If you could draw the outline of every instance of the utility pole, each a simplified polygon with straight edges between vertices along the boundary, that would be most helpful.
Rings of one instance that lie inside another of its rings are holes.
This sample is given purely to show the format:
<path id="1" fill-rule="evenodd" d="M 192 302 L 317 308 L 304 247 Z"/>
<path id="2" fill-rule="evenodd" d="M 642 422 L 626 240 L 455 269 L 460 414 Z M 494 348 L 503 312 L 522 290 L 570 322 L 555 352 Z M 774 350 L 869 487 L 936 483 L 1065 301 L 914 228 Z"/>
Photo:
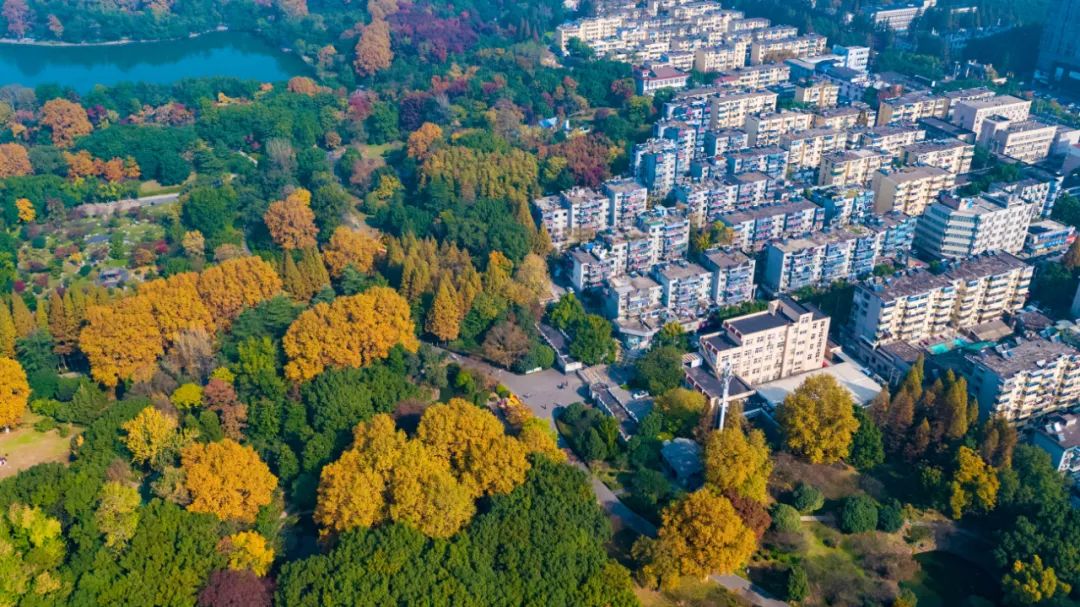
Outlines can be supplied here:
<path id="1" fill-rule="evenodd" d="M 723 430 L 728 407 L 729 393 L 729 388 L 733 375 L 730 361 L 725 361 L 723 371 L 720 379 L 723 385 L 717 429 Z"/>

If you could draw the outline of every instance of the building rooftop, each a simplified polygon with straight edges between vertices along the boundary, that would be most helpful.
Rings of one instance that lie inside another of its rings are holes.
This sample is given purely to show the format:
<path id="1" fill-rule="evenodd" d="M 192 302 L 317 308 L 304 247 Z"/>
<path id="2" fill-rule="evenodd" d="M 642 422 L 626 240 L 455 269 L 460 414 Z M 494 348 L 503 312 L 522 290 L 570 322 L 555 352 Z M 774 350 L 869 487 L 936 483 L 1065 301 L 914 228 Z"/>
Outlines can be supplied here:
<path id="1" fill-rule="evenodd" d="M 830 375 L 851 394 L 856 403 L 866 406 L 882 391 L 882 386 L 861 371 L 857 366 L 850 362 L 843 362 L 838 364 L 829 366 L 761 384 L 756 387 L 757 394 L 773 407 L 783 402 L 786 396 L 798 388 L 807 378 L 818 375 Z"/>
<path id="2" fill-rule="evenodd" d="M 630 177 L 623 177 L 610 180 L 604 183 L 604 188 L 608 191 L 620 193 L 629 193 L 646 189 L 645 187 Z"/>
<path id="3" fill-rule="evenodd" d="M 1080 447 L 1080 413 L 1072 412 L 1056 413 L 1049 416 L 1045 419 L 1043 424 L 1037 431 L 1050 439 L 1063 449 L 1069 449 Z"/>
<path id="4" fill-rule="evenodd" d="M 702 452 L 701 446 L 696 442 L 687 438 L 677 438 L 665 442 L 661 448 L 661 453 L 664 460 L 671 468 L 679 480 L 684 482 L 699 474 L 703 471 Z"/>
<path id="5" fill-rule="evenodd" d="M 723 269 L 741 266 L 750 262 L 751 258 L 741 251 L 733 248 L 716 248 L 710 249 L 702 253 L 703 263 L 713 269 Z"/>
<path id="6" fill-rule="evenodd" d="M 764 205 L 742 211 L 734 211 L 722 214 L 719 218 L 726 223 L 731 224 L 741 223 L 771 216 L 782 215 L 818 208 L 815 204 L 805 199 L 800 199 L 794 201 L 778 204 Z"/>
<path id="7" fill-rule="evenodd" d="M 977 109 L 990 109 L 1020 103 L 1031 103 L 1009 95 L 1000 95 L 984 99 L 979 98 L 964 100 L 957 103 Z"/>
<path id="8" fill-rule="evenodd" d="M 948 150 L 963 147 L 973 147 L 972 144 L 966 143 L 954 138 L 949 139 L 931 140 L 914 143 L 903 148 L 906 153 L 919 154 Z"/>
<path id="9" fill-rule="evenodd" d="M 939 177 L 952 174 L 945 170 L 932 166 L 907 166 L 896 169 L 883 169 L 878 172 L 886 177 L 891 181 L 895 183 L 904 183 Z"/>
<path id="10" fill-rule="evenodd" d="M 1003 379 L 1006 379 L 1018 373 L 1033 370 L 1042 366 L 1047 362 L 1062 356 L 1075 356 L 1080 357 L 1080 351 L 1066 344 L 1041 338 L 1026 340 L 1018 340 L 1017 344 L 1011 347 L 1000 345 L 994 348 L 988 348 L 976 354 L 967 355 L 967 359 L 977 366 L 985 367 Z"/>
<path id="11" fill-rule="evenodd" d="M 677 263 L 665 264 L 657 267 L 656 272 L 668 281 L 685 279 L 699 276 L 703 274 L 709 274 L 708 270 L 695 263 L 683 262 L 675 262 Z"/>
<path id="12" fill-rule="evenodd" d="M 874 279 L 860 284 L 857 288 L 873 291 L 883 302 L 920 294 L 950 285 L 956 280 L 967 281 L 1003 273 L 1016 268 L 1028 266 L 1022 260 L 1008 253 L 996 252 L 968 258 L 955 262 L 942 274 L 934 274 L 924 268 L 910 270 L 895 276 Z"/>

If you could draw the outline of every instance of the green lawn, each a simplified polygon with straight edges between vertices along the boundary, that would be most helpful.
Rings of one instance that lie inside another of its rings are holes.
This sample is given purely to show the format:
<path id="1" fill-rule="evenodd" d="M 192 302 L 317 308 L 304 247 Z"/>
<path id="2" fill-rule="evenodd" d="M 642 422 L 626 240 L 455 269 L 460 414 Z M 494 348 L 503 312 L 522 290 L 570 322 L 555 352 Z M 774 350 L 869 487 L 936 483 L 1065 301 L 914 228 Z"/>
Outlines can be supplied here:
<path id="1" fill-rule="evenodd" d="M 910 589 L 918 596 L 918 607 L 947 607 L 963 605 L 968 598 L 977 596 L 996 604 L 998 597 L 995 591 L 997 586 L 996 581 L 987 584 L 987 573 L 982 568 L 954 554 L 938 551 L 920 553 L 914 557 L 921 565 L 921 569 L 910 582 L 902 582 L 902 587 Z M 970 604 L 980 604 L 974 601 Z"/>
<path id="2" fill-rule="evenodd" d="M 660 592 L 637 588 L 636 593 L 642 607 L 745 607 L 750 604 L 740 597 L 735 595 L 713 582 L 706 582 L 696 579 L 687 578 L 682 580 L 677 588 Z"/>
<path id="3" fill-rule="evenodd" d="M 15 475 L 21 471 L 41 463 L 67 461 L 70 450 L 70 442 L 75 433 L 73 432 L 66 437 L 61 437 L 56 429 L 42 433 L 34 429 L 33 424 L 40 420 L 40 416 L 26 415 L 23 425 L 5 434 L 0 432 L 0 455 L 7 458 L 7 465 L 0 467 L 0 479 Z"/>

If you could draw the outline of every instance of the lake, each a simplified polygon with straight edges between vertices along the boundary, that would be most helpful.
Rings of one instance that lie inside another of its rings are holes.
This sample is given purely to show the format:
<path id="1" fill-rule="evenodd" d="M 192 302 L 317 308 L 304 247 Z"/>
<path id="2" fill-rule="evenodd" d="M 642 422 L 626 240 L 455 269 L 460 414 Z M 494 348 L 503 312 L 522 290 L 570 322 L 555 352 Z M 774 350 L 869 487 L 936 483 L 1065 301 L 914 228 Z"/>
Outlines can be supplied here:
<path id="1" fill-rule="evenodd" d="M 170 83 L 187 77 L 231 76 L 262 81 L 281 81 L 297 75 L 310 73 L 310 68 L 296 55 L 286 53 L 251 34 L 235 32 L 213 32 L 194 38 L 155 42 L 141 42 L 119 45 L 85 46 L 47 46 L 0 44 L 0 85 L 19 84 L 30 87 L 49 83 L 69 86 L 84 94 L 97 84 L 112 85 L 122 82 Z"/>

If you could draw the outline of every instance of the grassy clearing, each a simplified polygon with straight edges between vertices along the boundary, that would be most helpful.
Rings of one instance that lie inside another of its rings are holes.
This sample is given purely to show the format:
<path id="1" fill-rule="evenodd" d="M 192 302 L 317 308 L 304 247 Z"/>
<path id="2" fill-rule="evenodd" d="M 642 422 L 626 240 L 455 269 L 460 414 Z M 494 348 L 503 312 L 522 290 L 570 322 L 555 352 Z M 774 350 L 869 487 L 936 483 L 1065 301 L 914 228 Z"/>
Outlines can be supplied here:
<path id="1" fill-rule="evenodd" d="M 692 579 L 684 579 L 677 588 L 660 592 L 639 588 L 635 588 L 635 593 L 643 607 L 748 607 L 750 603 L 726 590 L 715 583 Z"/>
<path id="2" fill-rule="evenodd" d="M 54 429 L 47 432 L 39 432 L 32 426 L 42 418 L 29 413 L 25 418 L 23 424 L 5 434 L 0 433 L 0 455 L 7 458 L 7 465 L 0 467 L 0 479 L 15 475 L 21 471 L 41 463 L 54 462 L 66 462 L 70 452 L 70 441 L 77 431 L 73 431 L 66 437 L 61 437 L 58 430 Z"/>

